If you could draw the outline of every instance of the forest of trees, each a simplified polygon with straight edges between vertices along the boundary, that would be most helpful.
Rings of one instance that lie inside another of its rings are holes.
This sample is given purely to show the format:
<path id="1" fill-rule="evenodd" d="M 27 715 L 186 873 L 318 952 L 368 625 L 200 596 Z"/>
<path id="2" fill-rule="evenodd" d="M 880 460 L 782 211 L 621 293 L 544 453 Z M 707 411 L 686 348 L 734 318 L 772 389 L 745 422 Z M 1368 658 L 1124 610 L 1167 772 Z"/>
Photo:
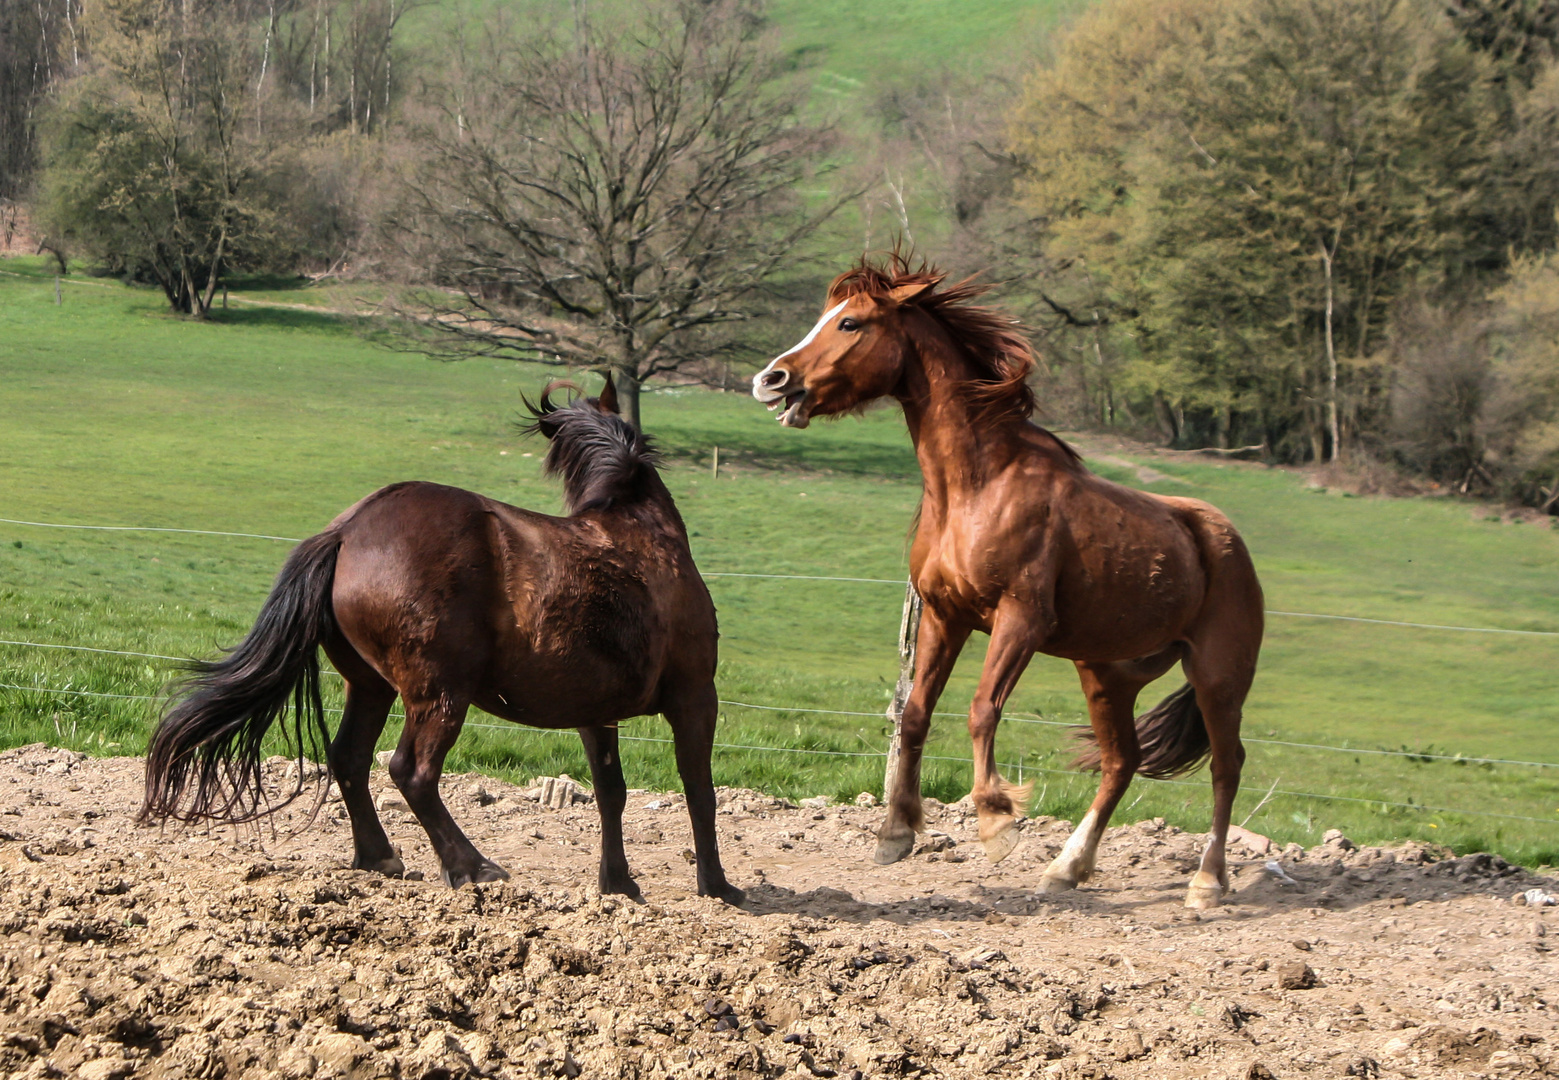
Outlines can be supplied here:
<path id="1" fill-rule="evenodd" d="M 540 7 L 546 15 L 443 20 L 449 29 L 406 41 L 406 17 L 429 14 L 434 0 L 0 0 L 0 231 L 23 229 L 82 268 L 161 288 L 174 310 L 200 318 L 231 275 L 257 271 L 367 276 L 389 287 L 416 346 L 441 356 L 504 355 L 613 372 L 632 413 L 642 383 L 667 376 L 720 382 L 809 317 L 821 281 L 865 247 L 906 239 L 954 271 L 983 272 L 1031 329 L 1045 362 L 1038 377 L 1049 423 L 1110 428 L 1177 447 L 1250 448 L 1273 462 L 1385 467 L 1457 490 L 1559 510 L 1559 0 L 1097 0 L 1035 47 L 875 86 L 832 117 L 757 0 L 696 0 Z"/>
<path id="2" fill-rule="evenodd" d="M 1012 115 L 1011 145 L 1024 164 L 1013 193 L 1035 234 L 1046 303 L 1072 337 L 1086 336 L 1095 364 L 1075 364 L 1074 388 L 1103 423 L 1122 410 L 1179 444 L 1262 445 L 1280 461 L 1330 461 L 1363 455 L 1389 459 L 1465 489 L 1509 484 L 1553 491 L 1559 474 L 1526 427 L 1552 412 L 1535 401 L 1531 351 L 1542 337 L 1511 303 L 1547 282 L 1559 199 L 1559 75 L 1551 61 L 1559 25 L 1559 4 L 1472 0 L 1447 6 L 1400 0 L 1107 0 L 1079 20 L 1051 65 L 1033 75 Z"/>

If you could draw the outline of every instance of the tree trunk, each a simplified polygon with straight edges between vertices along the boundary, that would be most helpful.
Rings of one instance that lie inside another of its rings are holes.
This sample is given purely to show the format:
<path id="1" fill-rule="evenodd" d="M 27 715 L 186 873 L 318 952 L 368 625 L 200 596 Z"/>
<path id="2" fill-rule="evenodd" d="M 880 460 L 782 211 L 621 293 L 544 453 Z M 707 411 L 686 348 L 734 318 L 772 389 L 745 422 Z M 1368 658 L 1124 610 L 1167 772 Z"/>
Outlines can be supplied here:
<path id="1" fill-rule="evenodd" d="M 617 368 L 614 381 L 617 393 L 620 415 L 631 424 L 636 431 L 642 431 L 640 411 L 640 392 L 641 382 L 633 372 Z"/>
<path id="2" fill-rule="evenodd" d="M 1152 400 L 1155 415 L 1167 445 L 1173 446 L 1177 443 L 1179 436 L 1179 430 L 1175 422 L 1175 414 L 1161 392 L 1155 391 Z"/>
<path id="3" fill-rule="evenodd" d="M 1325 339 L 1328 367 L 1328 379 L 1327 416 L 1331 446 L 1329 460 L 1335 462 L 1341 460 L 1341 447 L 1339 431 L 1337 399 L 1337 367 L 1334 344 L 1333 323 L 1333 262 L 1340 236 L 1340 223 L 1334 232 L 1333 241 L 1330 250 L 1323 244 L 1319 244 L 1325 275 Z"/>
<path id="4" fill-rule="evenodd" d="M 227 238 L 228 226 L 224 225 L 220 233 L 213 258 L 209 266 L 207 285 L 204 295 L 199 297 L 199 317 L 205 318 L 211 308 L 221 273 L 223 260 L 225 256 L 225 243 Z"/>

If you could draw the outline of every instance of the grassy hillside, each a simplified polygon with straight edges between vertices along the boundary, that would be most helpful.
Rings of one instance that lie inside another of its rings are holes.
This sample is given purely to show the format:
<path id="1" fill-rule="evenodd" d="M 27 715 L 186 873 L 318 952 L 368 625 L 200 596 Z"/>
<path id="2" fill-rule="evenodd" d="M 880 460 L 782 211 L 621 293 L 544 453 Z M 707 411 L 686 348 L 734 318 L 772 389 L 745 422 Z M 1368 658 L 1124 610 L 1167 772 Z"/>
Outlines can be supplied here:
<path id="1" fill-rule="evenodd" d="M 979 72 L 997 60 L 1035 46 L 1061 17 L 1084 6 L 1088 0 L 963 0 L 957 4 L 928 0 L 862 0 L 845 6 L 817 0 L 768 0 L 763 9 L 778 45 L 798 70 L 811 74 L 824 94 L 849 96 L 891 82 L 948 70 Z M 444 0 L 412 10 L 401 24 L 406 39 L 417 45 L 431 41 L 456 18 L 482 24 L 498 9 L 521 26 L 553 19 L 567 26 L 577 5 L 598 18 L 610 18 L 632 7 L 623 0 L 597 0 L 576 5 L 570 0 L 525 0 L 499 5 L 491 0 Z"/>
<path id="2" fill-rule="evenodd" d="M 827 181 L 830 192 L 868 188 L 867 197 L 879 203 L 872 246 L 886 246 L 897 227 L 888 208 L 877 156 L 882 130 L 881 101 L 896 88 L 944 87 L 953 76 L 960 85 L 997 73 L 1008 77 L 1038 61 L 1055 29 L 1089 0 L 867 0 L 843 6 L 815 0 L 770 0 L 763 6 L 774 44 L 794 69 L 794 77 L 811 90 L 810 118 L 837 124 L 844 135 Z M 460 23 L 481 29 L 498 13 L 518 27 L 553 21 L 570 26 L 576 4 L 562 0 L 528 0 L 499 4 L 492 0 L 442 0 L 410 11 L 401 25 L 403 37 L 425 63 L 435 67 L 451 26 Z M 917 147 L 912 147 L 893 168 L 903 186 L 913 234 L 923 250 L 935 250 L 951 228 Z M 862 244 L 866 226 L 861 202 L 843 207 L 806 252 L 850 251 Z M 638 7 L 619 0 L 599 0 L 578 5 L 602 21 Z"/>
<path id="3" fill-rule="evenodd" d="M 539 448 L 514 436 L 519 394 L 553 373 L 490 361 L 444 365 L 375 348 L 351 323 L 301 310 L 237 307 L 207 325 L 170 320 L 158 295 L 106 283 L 68 281 L 60 307 L 40 261 L 0 263 L 0 517 L 27 521 L 161 526 L 306 537 L 363 494 L 391 481 L 418 477 L 460 485 L 541 510 L 558 508 L 557 487 L 539 475 Z M 1545 527 L 1501 522 L 1453 500 L 1357 499 L 1311 489 L 1287 471 L 1152 459 L 1152 490 L 1191 494 L 1222 506 L 1250 540 L 1273 610 L 1559 632 L 1559 535 Z M 903 580 L 906 531 L 918 496 L 918 473 L 896 410 L 792 433 L 743 395 L 672 389 L 649 396 L 645 409 L 704 571 L 812 574 Z M 1559 762 L 1553 658 L 1559 638 L 1449 632 L 1273 616 L 1245 730 L 1254 739 Z M 881 789 L 882 710 L 894 672 L 898 585 L 711 578 L 722 621 L 721 697 L 781 711 L 727 705 L 720 738 L 728 744 L 828 751 L 860 757 L 721 750 L 718 780 L 799 795 Z M 166 533 L 69 531 L 0 523 L 0 639 L 182 656 L 209 655 L 245 632 L 289 546 L 279 541 Z M 1331 826 L 1365 841 L 1411 836 L 1551 863 L 1559 851 L 1559 770 L 1309 750 L 1254 742 L 1236 819 L 1250 812 L 1270 787 L 1364 802 L 1275 795 L 1250 822 L 1279 839 L 1313 843 Z M 3 645 L 0 688 L 0 743 L 45 739 L 100 753 L 140 751 L 153 706 L 172 666 L 145 658 Z M 1039 657 L 1022 681 L 1000 740 L 1001 760 L 1043 778 L 1037 811 L 1074 817 L 1092 794 L 1093 779 L 1065 772 L 1064 728 L 1023 721 L 1077 722 L 1083 710 L 1069 665 Z M 471 727 L 451 765 L 519 776 L 585 770 L 573 737 Z M 1209 794 L 1204 773 L 1180 785 L 1136 782 L 1128 819 L 1160 813 L 1189 828 L 1204 828 Z M 968 789 L 967 739 L 956 716 L 938 724 L 927 791 L 950 800 Z M 665 746 L 647 741 L 629 747 L 631 782 L 646 787 L 676 783 Z M 981 658 L 972 646 L 941 705 L 952 714 L 967 706 Z M 1118 451 L 1093 464 L 1111 478 L 1142 485 L 1138 459 Z M 664 724 L 645 718 L 625 729 L 638 738 L 665 738 Z M 716 480 L 708 468 L 716 444 L 726 465 Z M 838 709 L 863 717 L 785 710 Z"/>

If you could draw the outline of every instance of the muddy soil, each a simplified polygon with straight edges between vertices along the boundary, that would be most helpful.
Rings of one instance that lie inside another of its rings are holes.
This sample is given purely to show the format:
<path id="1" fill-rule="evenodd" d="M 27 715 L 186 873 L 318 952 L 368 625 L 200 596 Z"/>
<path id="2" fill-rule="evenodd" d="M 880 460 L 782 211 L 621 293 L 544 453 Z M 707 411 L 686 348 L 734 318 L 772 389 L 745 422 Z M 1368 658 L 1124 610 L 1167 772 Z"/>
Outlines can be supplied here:
<path id="1" fill-rule="evenodd" d="M 1110 830 L 1097 879 L 1072 895 L 1035 897 L 1038 874 L 1066 836 L 1066 822 L 1029 820 L 1017 852 L 994 868 L 979 851 L 967 807 L 931 805 L 929 834 L 913 858 L 887 868 L 870 863 L 880 808 L 794 806 L 750 791 L 722 791 L 719 822 L 726 868 L 749 895 L 742 910 L 695 897 L 686 811 L 680 796 L 634 792 L 627 811 L 628 853 L 647 901 L 639 904 L 595 893 L 596 808 L 586 800 L 555 809 L 491 778 L 448 777 L 445 796 L 480 848 L 514 873 L 511 882 L 452 891 L 442 885 L 424 835 L 376 770 L 387 825 L 416 881 L 350 871 L 350 835 L 340 803 L 328 802 L 309 831 L 287 838 L 307 810 L 280 815 L 276 832 L 136 828 L 140 760 L 97 760 L 37 745 L 0 756 L 0 1076 L 304 1078 L 942 1076 L 1177 1078 L 1559 1076 L 1559 909 L 1515 902 L 1528 888 L 1559 892 L 1559 884 L 1487 856 L 1452 857 L 1420 847 L 1357 850 L 1340 837 L 1309 851 L 1236 851 L 1235 893 L 1216 912 L 1190 913 L 1180 905 L 1200 839 L 1150 820 Z M 268 775 L 280 785 L 288 764 L 272 762 Z M 1275 855 L 1292 884 L 1264 868 Z"/>

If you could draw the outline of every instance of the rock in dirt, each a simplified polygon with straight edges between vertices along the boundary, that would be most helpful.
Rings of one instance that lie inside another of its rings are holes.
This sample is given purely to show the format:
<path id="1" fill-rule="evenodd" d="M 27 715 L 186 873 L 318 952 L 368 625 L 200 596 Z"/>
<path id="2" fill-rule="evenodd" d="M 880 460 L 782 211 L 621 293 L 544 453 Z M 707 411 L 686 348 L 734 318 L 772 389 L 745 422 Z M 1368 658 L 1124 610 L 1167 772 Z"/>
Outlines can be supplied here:
<path id="1" fill-rule="evenodd" d="M 1266 855 L 1270 853 L 1273 847 L 1272 841 L 1264 836 L 1235 825 L 1231 825 L 1228 830 L 1227 837 L 1229 843 L 1238 845 L 1253 855 Z"/>
<path id="2" fill-rule="evenodd" d="M 1338 829 L 1326 830 L 1323 836 L 1322 847 L 1343 852 L 1349 852 L 1357 850 L 1357 846 Z"/>
<path id="3" fill-rule="evenodd" d="M 77 1080 L 119 1080 L 134 1071 L 134 1063 L 118 1056 L 100 1058 L 85 1063 L 76 1070 Z"/>
<path id="4" fill-rule="evenodd" d="M 1317 976 L 1313 969 L 1307 964 L 1301 961 L 1293 961 L 1279 965 L 1276 972 L 1278 988 L 1286 990 L 1307 990 L 1317 986 Z"/>
<path id="5" fill-rule="evenodd" d="M 374 1048 L 359 1036 L 339 1031 L 332 1031 L 317 1037 L 309 1051 L 318 1063 L 340 1074 L 350 1077 L 377 1075 L 378 1070 L 363 1067 L 370 1066 L 375 1055 Z"/>
<path id="6" fill-rule="evenodd" d="M 951 836 L 945 833 L 933 831 L 928 831 L 923 842 L 915 850 L 915 854 L 922 854 L 948 851 L 955 846 L 956 842 Z"/>
<path id="7" fill-rule="evenodd" d="M 581 803 L 589 801 L 591 797 L 580 785 L 566 774 L 555 777 L 537 777 L 532 788 L 536 793 L 535 798 L 545 807 L 556 810 L 568 807 L 577 802 Z"/>
<path id="8" fill-rule="evenodd" d="M 386 791 L 381 793 L 375 801 L 375 808 L 381 812 L 391 811 L 396 812 L 410 812 L 410 809 L 404 798 L 394 791 Z"/>

